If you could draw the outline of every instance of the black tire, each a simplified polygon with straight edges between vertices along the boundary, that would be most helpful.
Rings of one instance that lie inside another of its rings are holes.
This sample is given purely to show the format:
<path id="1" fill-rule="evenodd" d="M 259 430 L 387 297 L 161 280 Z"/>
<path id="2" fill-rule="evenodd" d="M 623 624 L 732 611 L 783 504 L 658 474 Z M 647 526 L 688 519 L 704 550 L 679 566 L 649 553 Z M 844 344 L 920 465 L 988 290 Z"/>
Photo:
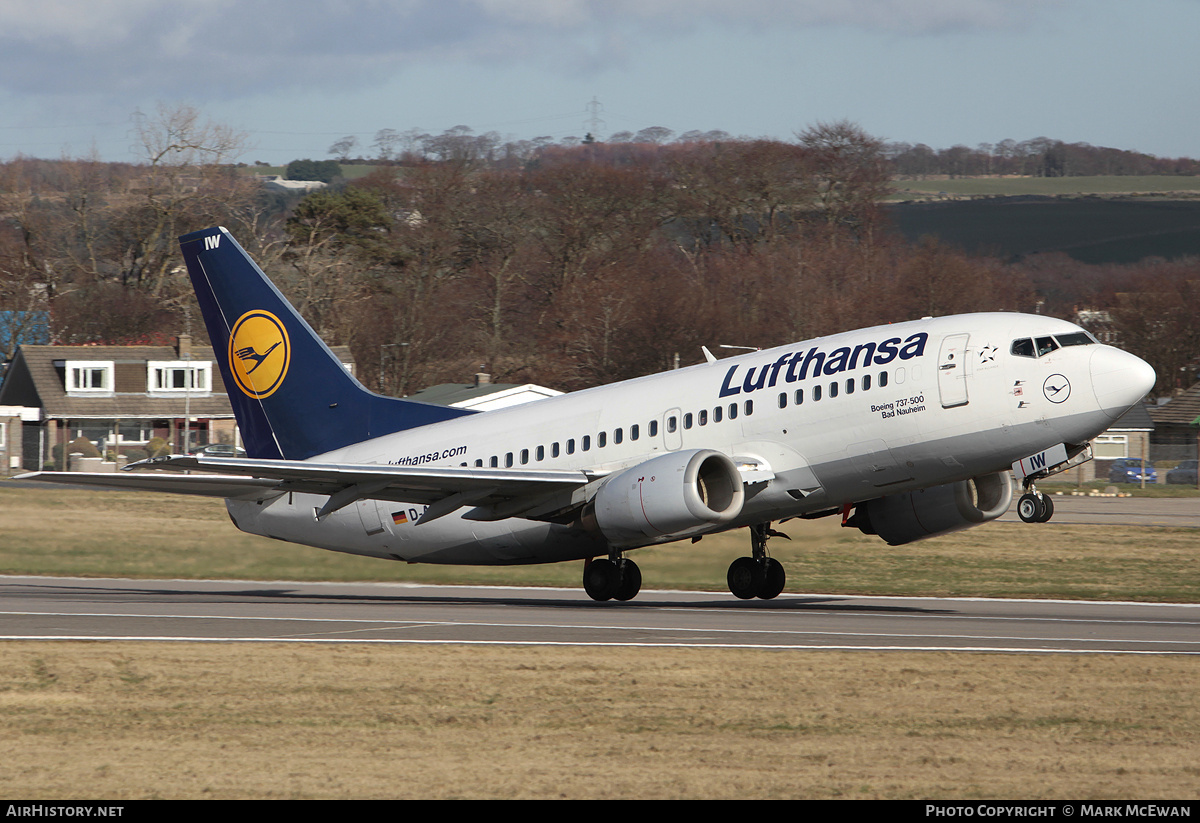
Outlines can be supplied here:
<path id="1" fill-rule="evenodd" d="M 773 558 L 766 558 L 764 565 L 764 579 L 757 596 L 762 599 L 768 600 L 777 597 L 784 589 L 786 582 L 786 574 L 782 564 Z"/>
<path id="2" fill-rule="evenodd" d="M 762 588 L 765 575 L 761 564 L 751 557 L 739 557 L 730 565 L 727 575 L 727 583 L 732 594 L 740 599 L 746 600 L 755 598 Z"/>
<path id="3" fill-rule="evenodd" d="M 586 593 L 595 601 L 602 602 L 613 598 L 617 591 L 621 580 L 620 571 L 615 563 L 607 559 L 594 560 L 585 567 L 583 582 Z"/>
<path id="4" fill-rule="evenodd" d="M 628 601 L 634 598 L 639 592 L 642 581 L 642 577 L 639 567 L 631 560 L 624 559 L 619 561 L 620 581 L 613 598 L 619 601 Z"/>
<path id="5" fill-rule="evenodd" d="M 1041 498 L 1042 511 L 1037 522 L 1048 522 L 1053 515 L 1054 511 L 1053 499 L 1048 496 L 1043 495 Z"/>
<path id="6" fill-rule="evenodd" d="M 1021 496 L 1018 502 L 1017 510 L 1020 518 L 1023 522 L 1030 523 L 1038 522 L 1044 508 L 1038 495 L 1027 493 Z"/>

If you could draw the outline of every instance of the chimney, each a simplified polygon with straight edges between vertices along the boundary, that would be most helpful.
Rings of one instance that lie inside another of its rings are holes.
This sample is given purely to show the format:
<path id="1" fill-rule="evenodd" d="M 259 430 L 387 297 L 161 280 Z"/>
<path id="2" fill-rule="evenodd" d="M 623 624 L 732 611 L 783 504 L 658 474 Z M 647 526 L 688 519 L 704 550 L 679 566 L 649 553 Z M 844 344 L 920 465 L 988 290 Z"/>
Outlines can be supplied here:
<path id="1" fill-rule="evenodd" d="M 491 379 L 490 373 L 475 373 L 475 387 L 491 383 Z"/>
<path id="2" fill-rule="evenodd" d="M 181 334 L 177 336 L 177 357 L 181 360 L 191 360 L 191 345 L 192 339 L 190 334 Z"/>

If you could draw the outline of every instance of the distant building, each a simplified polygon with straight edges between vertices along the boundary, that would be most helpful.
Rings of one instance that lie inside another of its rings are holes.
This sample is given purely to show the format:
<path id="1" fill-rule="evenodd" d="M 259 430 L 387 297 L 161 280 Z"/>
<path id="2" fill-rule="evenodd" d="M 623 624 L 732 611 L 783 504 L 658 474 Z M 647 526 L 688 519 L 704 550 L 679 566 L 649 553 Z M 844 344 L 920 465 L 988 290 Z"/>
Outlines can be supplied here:
<path id="1" fill-rule="evenodd" d="M 0 391 L 0 416 L 5 444 L 3 469 L 11 470 L 20 467 L 35 470 L 52 463 L 55 469 L 65 470 L 65 445 L 82 436 L 106 454 L 115 452 L 130 459 L 144 459 L 149 442 L 156 437 L 165 440 L 172 452 L 179 453 L 212 443 L 240 446 L 235 418 L 219 372 L 207 347 L 193 356 L 190 336 L 181 335 L 176 346 L 69 346 L 23 345 L 17 350 Z M 334 347 L 334 353 L 354 372 L 348 347 Z"/>
<path id="2" fill-rule="evenodd" d="M 1200 383 L 1196 383 L 1161 405 L 1150 407 L 1149 412 L 1155 423 L 1156 427 L 1152 443 L 1152 453 L 1155 459 L 1168 460 L 1196 459 L 1200 432 Z"/>
<path id="3" fill-rule="evenodd" d="M 488 374 L 476 374 L 474 383 L 462 384 L 440 384 L 426 388 L 410 396 L 412 400 L 479 411 L 488 411 L 517 405 L 563 394 L 562 392 L 533 384 L 514 384 L 492 383 Z"/>
<path id="4" fill-rule="evenodd" d="M 320 181 L 308 181 L 290 180 L 280 175 L 256 175 L 264 188 L 287 193 L 306 193 L 326 188 L 327 184 Z"/>

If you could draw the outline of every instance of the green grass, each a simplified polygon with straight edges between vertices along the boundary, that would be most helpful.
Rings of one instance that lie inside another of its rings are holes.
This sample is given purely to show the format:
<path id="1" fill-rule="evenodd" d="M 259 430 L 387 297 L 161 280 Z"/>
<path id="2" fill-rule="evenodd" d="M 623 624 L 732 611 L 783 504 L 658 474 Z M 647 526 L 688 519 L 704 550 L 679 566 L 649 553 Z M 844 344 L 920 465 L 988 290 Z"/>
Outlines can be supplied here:
<path id="1" fill-rule="evenodd" d="M 1200 529 L 996 523 L 895 548 L 839 524 L 837 517 L 811 521 L 793 521 L 776 526 L 794 539 L 772 539 L 769 549 L 788 571 L 788 591 L 886 595 L 939 595 L 1200 602 Z M 11 488 L 0 484 L 0 573 L 10 574 L 147 578 L 366 581 L 580 587 L 582 562 L 510 567 L 444 566 L 399 563 L 336 553 L 244 534 L 233 528 L 220 501 L 143 493 Z M 743 530 L 632 552 L 643 572 L 644 588 L 724 591 L 728 564 L 749 549 L 748 532 Z"/>
<path id="2" fill-rule="evenodd" d="M 944 193 L 955 196 L 990 195 L 1009 196 L 1028 195 L 1157 194 L 1181 192 L 1200 193 L 1200 177 L 1184 176 L 1083 176 L 1054 178 L 1028 177 L 983 177 L 917 180 L 902 179 L 895 181 L 896 195 L 894 199 L 904 199 L 914 194 L 923 195 Z"/>

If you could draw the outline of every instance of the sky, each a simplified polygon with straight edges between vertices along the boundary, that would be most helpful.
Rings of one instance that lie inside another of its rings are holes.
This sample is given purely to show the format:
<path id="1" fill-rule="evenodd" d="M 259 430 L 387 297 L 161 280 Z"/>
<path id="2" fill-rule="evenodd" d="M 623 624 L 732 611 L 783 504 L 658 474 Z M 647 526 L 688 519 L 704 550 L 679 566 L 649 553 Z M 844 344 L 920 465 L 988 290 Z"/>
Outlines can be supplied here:
<path id="1" fill-rule="evenodd" d="M 511 139 L 598 137 L 654 126 L 788 140 L 818 122 L 851 120 L 881 139 L 943 148 L 1042 137 L 1140 151 L 1163 157 L 1200 157 L 1200 0 L 588 0 L 192 0 L 186 4 L 149 0 L 3 0 L 0 4 L 0 157 L 86 157 L 138 163 L 134 126 L 163 107 L 194 106 L 206 118 L 247 134 L 242 161 L 281 164 L 297 158 L 325 159 L 334 141 L 352 134 L 366 151 L 379 129 L 438 133 L 459 125 Z"/>

